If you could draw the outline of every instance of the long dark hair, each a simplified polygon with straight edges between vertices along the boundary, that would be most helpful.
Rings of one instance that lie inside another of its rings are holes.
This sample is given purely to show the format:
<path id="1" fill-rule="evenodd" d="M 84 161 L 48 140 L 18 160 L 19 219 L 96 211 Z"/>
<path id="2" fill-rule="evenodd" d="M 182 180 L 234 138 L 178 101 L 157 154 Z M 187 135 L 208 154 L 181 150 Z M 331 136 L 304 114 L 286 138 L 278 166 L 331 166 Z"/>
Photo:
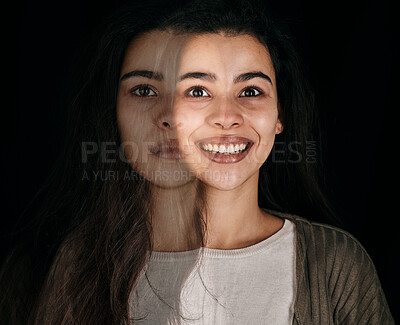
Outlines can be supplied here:
<path id="1" fill-rule="evenodd" d="M 148 260 L 151 249 L 151 227 L 149 223 L 151 187 L 147 181 L 136 174 L 127 163 L 118 158 L 106 163 L 101 155 L 82 156 L 84 144 L 96 145 L 106 141 L 121 145 L 116 116 L 116 102 L 120 69 L 126 48 L 135 36 L 150 30 L 168 30 L 174 33 L 214 33 L 222 31 L 228 34 L 251 34 L 268 48 L 275 68 L 281 121 L 285 124 L 283 133 L 277 136 L 275 148 L 260 170 L 259 203 L 261 207 L 299 214 L 314 219 L 333 222 L 331 210 L 323 194 L 318 166 L 318 158 L 309 154 L 311 143 L 313 152 L 318 152 L 318 133 L 313 96 L 302 76 L 301 64 L 289 37 L 260 1 L 203 0 L 199 1 L 152 1 L 144 3 L 128 3 L 122 6 L 107 20 L 92 48 L 92 56 L 86 72 L 81 78 L 67 109 L 68 124 L 63 153 L 38 199 L 42 204 L 34 220 L 31 236 L 12 252 L 1 272 L 1 285 L 3 289 L 1 317 L 14 323 L 57 324 L 129 324 L 129 296 Z M 84 178 L 85 171 L 113 170 L 122 174 L 130 172 L 129 181 L 89 181 Z M 204 204 L 199 194 L 197 211 L 203 211 Z M 203 237 L 202 228 L 198 226 L 199 246 Z"/>

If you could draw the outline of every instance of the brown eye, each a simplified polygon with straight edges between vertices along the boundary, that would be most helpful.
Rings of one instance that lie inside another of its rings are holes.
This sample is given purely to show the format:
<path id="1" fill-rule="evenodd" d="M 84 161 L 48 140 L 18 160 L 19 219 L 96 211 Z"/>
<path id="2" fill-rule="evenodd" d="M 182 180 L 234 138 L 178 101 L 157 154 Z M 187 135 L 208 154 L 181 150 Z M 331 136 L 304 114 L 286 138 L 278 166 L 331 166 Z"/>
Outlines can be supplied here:
<path id="1" fill-rule="evenodd" d="M 130 91 L 133 95 L 140 97 L 148 97 L 157 96 L 157 95 L 149 86 L 145 85 L 141 85 L 134 88 Z"/>
<path id="2" fill-rule="evenodd" d="M 209 97 L 209 95 L 203 88 L 199 87 L 195 87 L 191 89 L 187 94 L 192 97 Z"/>
<path id="3" fill-rule="evenodd" d="M 258 96 L 262 94 L 262 92 L 256 88 L 252 87 L 247 87 L 249 88 L 244 89 L 240 95 L 238 96 L 241 97 L 254 97 Z"/>

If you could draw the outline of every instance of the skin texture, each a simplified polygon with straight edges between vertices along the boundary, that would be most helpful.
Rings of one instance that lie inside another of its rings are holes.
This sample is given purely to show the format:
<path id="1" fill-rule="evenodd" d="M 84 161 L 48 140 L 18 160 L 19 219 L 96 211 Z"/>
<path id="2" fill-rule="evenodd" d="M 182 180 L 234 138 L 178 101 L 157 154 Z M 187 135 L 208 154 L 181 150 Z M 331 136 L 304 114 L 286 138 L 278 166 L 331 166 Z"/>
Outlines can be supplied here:
<path id="1" fill-rule="evenodd" d="M 173 118 L 173 97 L 175 85 L 175 77 L 181 49 L 185 42 L 186 37 L 176 37 L 164 32 L 164 37 L 155 37 L 149 38 L 147 34 L 142 35 L 135 39 L 127 49 L 121 72 L 121 77 L 132 71 L 155 71 L 163 76 L 163 80 L 144 77 L 139 75 L 121 79 L 119 87 L 117 102 L 117 114 L 120 131 L 126 157 L 130 160 L 132 166 L 137 172 L 157 186 L 168 188 L 181 186 L 191 181 L 189 170 L 182 159 L 161 159 L 150 153 L 149 149 L 155 145 L 164 143 L 165 141 L 177 139 Z M 148 85 L 151 90 L 147 96 L 140 96 L 140 89 L 136 89 L 139 85 Z"/>
<path id="2" fill-rule="evenodd" d="M 274 71 L 267 49 L 252 37 L 247 35 L 228 37 L 221 35 L 213 34 L 198 36 L 189 41 L 183 51 L 180 67 L 180 76 L 193 72 L 202 72 L 215 75 L 215 80 L 189 78 L 178 82 L 174 112 L 178 136 L 181 141 L 186 161 L 195 172 L 196 176 L 210 186 L 222 190 L 232 190 L 248 182 L 257 184 L 259 169 L 271 151 L 276 133 L 280 132 L 282 127 L 278 119 L 278 105 Z M 201 138 L 238 136 L 250 139 L 254 144 L 247 156 L 239 162 L 231 164 L 216 163 L 204 158 L 202 151 L 196 144 Z M 270 77 L 272 83 L 262 78 L 256 78 L 240 82 L 234 82 L 236 77 L 244 73 L 259 71 Z M 203 90 L 202 97 L 191 97 L 186 91 L 194 86 Z M 245 91 L 255 91 L 258 96 L 243 96 Z"/>
<path id="3" fill-rule="evenodd" d="M 283 226 L 282 220 L 267 214 L 260 209 L 257 202 L 259 169 L 270 153 L 276 136 L 283 128 L 279 120 L 278 102 L 274 68 L 267 49 L 256 39 L 249 35 L 228 36 L 223 34 L 179 35 L 158 31 L 152 31 L 134 39 L 127 51 L 121 71 L 121 78 L 117 106 L 117 114 L 123 142 L 138 144 L 134 150 L 127 145 L 124 152 L 134 168 L 157 187 L 157 203 L 153 220 L 154 248 L 161 251 L 178 251 L 193 248 L 188 240 L 194 230 L 189 216 L 193 208 L 196 183 L 200 181 L 206 185 L 207 208 L 207 220 L 206 247 L 225 249 L 241 248 L 254 244 L 272 235 Z M 218 142 L 221 138 L 226 139 L 247 139 L 251 144 L 241 160 L 227 163 L 214 162 L 198 145 L 203 140 Z M 147 142 L 161 142 L 175 138 L 179 146 L 179 155 L 169 159 L 149 154 Z M 154 177 L 156 170 L 167 175 L 191 175 L 188 177 L 172 177 L 161 180 Z M 131 71 L 153 71 L 151 76 L 132 76 Z M 148 160 L 134 159 L 135 155 Z"/>
<path id="4" fill-rule="evenodd" d="M 152 193 L 153 214 L 151 220 L 153 231 L 152 241 L 154 251 L 178 251 L 197 248 L 193 234 L 195 230 L 192 219 L 196 189 L 196 179 L 183 159 L 165 159 L 152 154 L 149 149 L 153 146 L 171 140 L 178 140 L 173 115 L 173 110 L 176 75 L 178 67 L 181 50 L 186 42 L 187 36 L 176 37 L 171 34 L 158 32 L 141 35 L 132 41 L 126 52 L 121 71 L 117 102 L 117 118 L 126 157 L 137 172 L 153 184 Z M 141 76 L 123 77 L 133 71 L 154 71 L 161 75 L 163 79 Z M 141 96 L 144 89 L 141 85 L 147 85 L 148 96 Z"/>

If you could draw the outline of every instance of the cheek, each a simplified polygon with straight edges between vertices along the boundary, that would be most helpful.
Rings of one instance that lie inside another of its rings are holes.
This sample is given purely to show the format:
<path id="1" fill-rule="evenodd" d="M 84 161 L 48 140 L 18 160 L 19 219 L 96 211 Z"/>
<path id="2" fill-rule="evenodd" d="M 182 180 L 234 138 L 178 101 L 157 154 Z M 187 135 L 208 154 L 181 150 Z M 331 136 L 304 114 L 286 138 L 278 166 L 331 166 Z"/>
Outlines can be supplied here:
<path id="1" fill-rule="evenodd" d="M 201 110 L 199 111 L 188 110 L 183 107 L 178 107 L 174 109 L 174 119 L 176 123 L 176 127 L 177 135 L 179 140 L 182 144 L 189 145 L 191 141 L 191 135 L 198 129 L 203 126 L 205 122 L 204 115 Z"/>
<path id="2" fill-rule="evenodd" d="M 117 109 L 118 126 L 120 131 L 121 137 L 121 141 L 124 142 L 129 141 L 133 141 L 136 137 L 135 130 L 136 132 L 137 127 L 136 123 L 137 119 L 135 115 L 125 109 L 119 109 L 118 111 Z"/>
<path id="3" fill-rule="evenodd" d="M 260 120 L 257 126 L 259 131 L 260 143 L 265 144 L 269 144 L 274 141 L 275 137 L 277 124 L 277 120 L 273 121 L 270 120 L 266 121 L 262 121 Z"/>
<path id="4" fill-rule="evenodd" d="M 255 153 L 257 162 L 262 164 L 267 158 L 273 146 L 275 139 L 276 127 L 278 122 L 277 115 L 271 112 L 261 115 L 256 118 L 253 118 L 252 128 L 255 130 L 258 135 L 259 142 L 256 148 Z"/>
<path id="5" fill-rule="evenodd" d="M 138 143 L 141 141 L 138 141 L 137 136 L 134 125 L 133 125 L 132 121 L 123 114 L 118 114 L 118 124 L 120 132 L 121 140 L 121 148 L 123 151 L 125 158 L 132 163 L 132 162 L 136 161 L 139 153 L 139 148 Z"/>
<path id="6" fill-rule="evenodd" d="M 259 134 L 260 143 L 269 143 L 274 140 L 278 122 L 278 113 L 277 108 L 273 107 L 269 107 L 271 108 L 255 113 L 254 116 L 249 117 L 249 121 L 252 121 L 252 125 L 254 130 Z"/>
<path id="7" fill-rule="evenodd" d="M 151 141 L 149 134 L 150 126 L 149 119 L 146 114 L 142 114 L 128 107 L 117 107 L 117 115 L 118 125 L 120 133 L 121 139 L 121 145 L 124 151 L 126 158 L 131 161 L 136 160 L 140 152 L 144 150 L 143 147 Z"/>

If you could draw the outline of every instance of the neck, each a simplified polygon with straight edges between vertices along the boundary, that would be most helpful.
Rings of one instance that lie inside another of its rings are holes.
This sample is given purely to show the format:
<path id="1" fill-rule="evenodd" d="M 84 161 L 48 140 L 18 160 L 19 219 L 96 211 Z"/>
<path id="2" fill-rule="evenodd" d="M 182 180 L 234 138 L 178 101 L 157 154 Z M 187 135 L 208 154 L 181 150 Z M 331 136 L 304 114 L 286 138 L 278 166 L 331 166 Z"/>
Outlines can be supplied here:
<path id="1" fill-rule="evenodd" d="M 260 236 L 259 230 L 264 228 L 263 223 L 266 213 L 261 210 L 258 205 L 258 174 L 233 190 L 227 191 L 221 190 L 214 188 L 209 188 L 206 190 L 207 196 L 207 222 L 206 247 L 224 249 L 234 249 L 248 246 L 258 241 Z"/>
<path id="2" fill-rule="evenodd" d="M 268 214 L 258 207 L 258 202 L 258 174 L 233 190 L 226 191 L 206 186 L 204 193 L 207 206 L 205 220 L 206 218 L 205 247 L 219 249 L 236 249 L 251 246 L 271 236 L 283 226 L 283 221 L 279 218 Z M 197 180 L 180 187 L 164 189 L 155 187 L 152 192 L 153 202 L 153 211 L 152 220 L 153 231 L 152 242 L 154 251 L 177 252 L 199 248 L 200 244 L 198 233 L 195 224 L 194 216 L 198 182 Z"/>
<path id="3" fill-rule="evenodd" d="M 194 211 L 196 196 L 196 188 L 197 182 L 194 181 L 179 187 L 173 188 L 162 188 L 154 186 L 152 190 L 152 215 L 151 219 L 152 227 L 152 242 L 154 251 L 183 251 L 198 248 L 196 241 L 197 236 L 192 236 L 195 234 Z"/>

